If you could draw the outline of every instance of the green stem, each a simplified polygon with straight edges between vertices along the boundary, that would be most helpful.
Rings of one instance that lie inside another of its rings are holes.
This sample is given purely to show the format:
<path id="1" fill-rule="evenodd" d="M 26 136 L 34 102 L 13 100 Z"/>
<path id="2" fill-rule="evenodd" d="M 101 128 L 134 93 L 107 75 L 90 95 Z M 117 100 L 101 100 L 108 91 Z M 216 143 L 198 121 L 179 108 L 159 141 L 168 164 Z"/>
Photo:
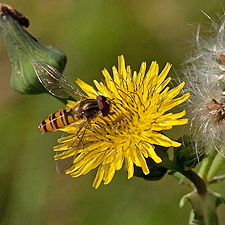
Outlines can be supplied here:
<path id="1" fill-rule="evenodd" d="M 187 199 L 191 202 L 193 210 L 191 211 L 189 224 L 216 225 L 218 225 L 217 207 L 222 203 L 223 203 L 223 199 L 216 193 L 214 193 L 209 190 L 204 194 L 206 195 L 202 196 L 198 195 L 198 193 L 194 192 L 191 193 L 182 198 L 184 199 L 183 200 Z"/>
<path id="2" fill-rule="evenodd" d="M 188 171 L 183 171 L 182 174 L 192 182 L 195 186 L 197 191 L 200 196 L 204 196 L 206 194 L 207 190 L 206 184 L 205 183 L 198 174 L 197 175 L 194 171 L 190 170 L 186 170 Z"/>
<path id="3" fill-rule="evenodd" d="M 162 166 L 170 170 L 176 171 L 181 173 L 182 174 L 187 178 L 195 185 L 197 192 L 200 196 L 204 196 L 207 192 L 207 188 L 205 183 L 198 174 L 197 175 L 194 171 L 190 170 L 185 171 L 183 167 L 175 162 L 170 160 L 170 159 L 165 156 L 163 159 L 163 163 L 162 161 L 161 166 Z"/>

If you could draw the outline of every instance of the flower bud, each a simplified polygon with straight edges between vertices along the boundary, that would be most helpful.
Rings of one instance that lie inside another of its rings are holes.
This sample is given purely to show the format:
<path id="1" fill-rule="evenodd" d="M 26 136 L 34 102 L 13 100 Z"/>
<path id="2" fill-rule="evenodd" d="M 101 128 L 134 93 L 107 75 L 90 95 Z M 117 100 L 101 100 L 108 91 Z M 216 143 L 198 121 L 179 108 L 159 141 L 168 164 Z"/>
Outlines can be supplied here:
<path id="1" fill-rule="evenodd" d="M 0 35 L 7 49 L 8 54 L 10 59 L 12 68 L 11 85 L 13 89 L 21 93 L 26 94 L 37 94 L 42 93 L 47 91 L 45 89 L 39 81 L 36 75 L 34 68 L 34 63 L 37 61 L 42 61 L 47 63 L 53 66 L 62 72 L 65 66 L 66 62 L 66 56 L 60 49 L 47 45 L 41 43 L 31 36 L 28 32 L 24 30 L 22 26 L 28 26 L 29 22 L 23 15 L 15 10 L 10 6 L 1 3 L 0 8 Z"/>

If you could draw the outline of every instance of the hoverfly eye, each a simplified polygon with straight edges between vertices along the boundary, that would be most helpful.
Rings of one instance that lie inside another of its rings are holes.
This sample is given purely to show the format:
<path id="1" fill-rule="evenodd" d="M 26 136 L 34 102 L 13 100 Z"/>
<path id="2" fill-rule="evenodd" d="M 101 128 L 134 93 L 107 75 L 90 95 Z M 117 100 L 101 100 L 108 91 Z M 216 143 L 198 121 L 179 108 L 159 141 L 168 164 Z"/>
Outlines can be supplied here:
<path id="1" fill-rule="evenodd" d="M 110 103 L 108 103 L 108 99 L 104 96 L 97 96 L 98 105 L 99 109 L 102 113 L 102 114 L 104 117 L 108 115 L 110 111 Z"/>
<path id="2" fill-rule="evenodd" d="M 107 98 L 104 96 L 99 95 L 99 96 L 96 97 L 96 98 L 98 102 L 101 101 L 107 101 Z"/>

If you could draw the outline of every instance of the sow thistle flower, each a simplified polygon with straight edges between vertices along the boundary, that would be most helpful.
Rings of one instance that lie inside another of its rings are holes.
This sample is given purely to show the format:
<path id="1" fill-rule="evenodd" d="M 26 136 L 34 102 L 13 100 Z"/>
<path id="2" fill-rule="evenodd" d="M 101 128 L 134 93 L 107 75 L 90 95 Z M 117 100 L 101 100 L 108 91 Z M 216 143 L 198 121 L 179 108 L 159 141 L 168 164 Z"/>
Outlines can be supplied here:
<path id="1" fill-rule="evenodd" d="M 185 111 L 174 114 L 170 112 L 166 112 L 185 101 L 189 97 L 189 93 L 175 99 L 183 87 L 185 82 L 170 90 L 167 86 L 171 79 L 171 77 L 166 78 L 171 66 L 168 62 L 163 70 L 159 75 L 159 65 L 154 61 L 146 73 L 146 62 L 142 63 L 138 74 L 135 70 L 132 75 L 130 66 L 125 67 L 125 61 L 123 56 L 118 57 L 118 70 L 113 66 L 113 79 L 105 68 L 102 72 L 105 78 L 105 83 L 94 81 L 97 91 L 91 86 L 81 80 L 77 80 L 77 83 L 90 98 L 96 98 L 99 94 L 111 99 L 111 108 L 110 113 L 106 118 L 100 115 L 93 119 L 89 127 L 83 127 L 76 123 L 72 124 L 60 129 L 69 135 L 58 140 L 60 144 L 53 149 L 57 152 L 54 159 L 61 161 L 72 158 L 73 160 L 72 165 L 65 172 L 73 177 L 77 177 L 86 174 L 93 169 L 98 168 L 93 187 L 98 188 L 103 179 L 106 185 L 112 180 L 116 170 L 120 170 L 124 162 L 128 172 L 128 180 L 134 175 L 134 164 L 138 167 L 142 168 L 144 174 L 150 173 L 145 159 L 149 157 L 153 159 L 155 163 L 161 163 L 162 159 L 158 156 L 154 150 L 154 145 L 169 147 L 177 147 L 181 144 L 172 140 L 161 133 L 161 131 L 170 129 L 175 125 L 182 125 L 187 123 L 187 119 L 179 119 L 185 115 Z M 73 107 L 77 102 L 69 101 L 67 107 Z"/>

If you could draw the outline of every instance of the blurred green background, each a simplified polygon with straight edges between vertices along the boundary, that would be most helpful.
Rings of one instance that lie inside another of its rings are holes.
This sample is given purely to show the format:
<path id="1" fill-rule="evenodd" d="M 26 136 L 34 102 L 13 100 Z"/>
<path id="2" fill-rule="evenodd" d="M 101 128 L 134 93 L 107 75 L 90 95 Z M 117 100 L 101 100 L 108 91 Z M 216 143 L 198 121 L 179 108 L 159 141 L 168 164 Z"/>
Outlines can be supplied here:
<path id="1" fill-rule="evenodd" d="M 125 170 L 118 171 L 110 184 L 106 186 L 102 184 L 97 191 L 92 187 L 95 171 L 81 177 L 73 179 L 65 175 L 58 175 L 55 170 L 54 154 L 52 148 L 61 134 L 60 132 L 41 135 L 37 128 L 37 124 L 50 114 L 64 107 L 61 103 L 49 95 L 25 96 L 13 91 L 10 86 L 11 67 L 4 44 L 0 41 L 0 131 L 1 135 L 0 150 L 0 224 L 76 224 L 80 225 L 93 224 L 127 224 L 131 225 L 136 224 L 163 224 L 179 225 L 188 223 L 189 212 L 191 208 L 188 202 L 182 210 L 178 206 L 180 198 L 191 190 L 184 186 L 178 186 L 177 181 L 168 175 L 158 182 L 148 182 L 138 178 L 127 179 L 127 174 Z M 214 18 L 218 18 L 216 13 L 223 14 L 221 0 L 188 0 L 184 1 L 176 0 L 141 0 L 105 1 L 101 0 L 89 1 L 67 0 L 63 1 L 57 0 L 14 0 L 3 2 L 13 6 L 29 18 L 31 26 L 26 30 L 43 43 L 61 48 L 67 54 L 68 62 L 64 73 L 72 83 L 78 77 L 92 84 L 93 79 L 102 80 L 101 70 L 106 67 L 111 73 L 111 67 L 117 64 L 117 56 L 123 54 L 133 70 L 138 70 L 141 62 L 147 61 L 148 66 L 152 60 L 158 60 L 161 70 L 167 61 L 172 63 L 175 70 L 179 71 L 179 65 L 189 53 L 192 45 L 188 40 L 193 40 L 199 23 L 206 23 L 210 21 L 201 13 L 201 9 Z M 218 212 L 221 225 L 225 220 L 225 205 L 219 207 Z M 224 183 L 210 187 L 215 191 L 219 192 L 225 196 Z M 174 136 L 176 129 L 170 134 Z M 172 71 L 171 76 L 176 73 Z"/>

